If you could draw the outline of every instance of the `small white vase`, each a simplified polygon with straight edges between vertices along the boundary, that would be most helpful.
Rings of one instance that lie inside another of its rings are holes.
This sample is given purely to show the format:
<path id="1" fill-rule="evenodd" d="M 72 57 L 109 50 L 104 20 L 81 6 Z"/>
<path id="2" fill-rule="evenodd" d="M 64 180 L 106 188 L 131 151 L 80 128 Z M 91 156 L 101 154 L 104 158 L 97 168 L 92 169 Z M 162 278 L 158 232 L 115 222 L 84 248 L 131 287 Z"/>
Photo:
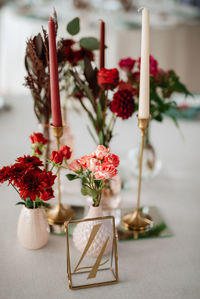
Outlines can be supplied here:
<path id="1" fill-rule="evenodd" d="M 43 247 L 47 244 L 49 237 L 49 232 L 50 232 L 47 218 L 44 209 L 39 208 L 33 209 L 29 209 L 25 207 L 22 208 L 22 209 L 19 217 L 17 231 L 18 239 L 20 243 L 23 247 L 27 249 L 32 250 L 38 249 Z"/>
<path id="2" fill-rule="evenodd" d="M 106 247 L 104 254 L 105 255 L 109 254 L 111 252 L 113 243 L 113 227 L 112 222 L 108 219 L 104 219 L 100 220 L 89 221 L 78 223 L 74 230 L 73 235 L 73 241 L 77 249 L 81 252 L 83 252 L 85 248 L 89 238 L 94 225 L 101 224 L 102 224 L 97 234 L 87 252 L 86 256 L 96 257 L 99 255 L 106 240 L 109 236 L 109 240 Z M 103 217 L 102 208 L 101 206 L 97 207 L 90 206 L 89 211 L 85 219 L 101 217 Z"/>

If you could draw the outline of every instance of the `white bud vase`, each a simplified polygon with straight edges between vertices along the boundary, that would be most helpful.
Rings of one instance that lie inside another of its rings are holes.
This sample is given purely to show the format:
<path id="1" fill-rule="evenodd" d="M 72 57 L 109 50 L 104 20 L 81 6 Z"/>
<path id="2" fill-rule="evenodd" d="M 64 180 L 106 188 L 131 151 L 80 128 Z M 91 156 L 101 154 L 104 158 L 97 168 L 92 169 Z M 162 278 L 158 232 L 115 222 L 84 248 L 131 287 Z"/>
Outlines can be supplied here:
<path id="1" fill-rule="evenodd" d="M 22 209 L 19 217 L 17 231 L 18 239 L 20 243 L 23 247 L 27 249 L 32 250 L 38 249 L 43 247 L 47 244 L 49 237 L 49 228 L 48 221 L 46 215 L 45 210 L 40 208 L 33 209 L 29 209 L 24 206 Z"/>
<path id="2" fill-rule="evenodd" d="M 74 230 L 73 235 L 73 241 L 77 249 L 81 252 L 83 252 L 85 248 L 89 238 L 92 230 L 94 226 L 101 223 L 102 224 L 97 234 L 88 250 L 86 255 L 93 257 L 97 257 L 100 253 L 105 242 L 109 235 L 109 240 L 106 247 L 104 254 L 105 255 L 109 254 L 111 252 L 113 243 L 113 228 L 112 221 L 110 220 L 103 219 L 101 220 L 88 221 L 86 222 L 78 223 Z M 101 217 L 103 217 L 102 208 L 101 206 L 96 207 L 92 206 L 90 206 L 89 211 L 85 219 Z"/>

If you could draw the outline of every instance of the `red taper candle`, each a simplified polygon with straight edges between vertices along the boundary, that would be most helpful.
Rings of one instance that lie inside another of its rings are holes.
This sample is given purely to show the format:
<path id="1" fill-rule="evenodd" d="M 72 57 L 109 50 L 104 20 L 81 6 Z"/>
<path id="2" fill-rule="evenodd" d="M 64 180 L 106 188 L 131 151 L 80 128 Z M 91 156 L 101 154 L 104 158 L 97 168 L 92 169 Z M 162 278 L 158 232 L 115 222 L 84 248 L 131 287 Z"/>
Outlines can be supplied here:
<path id="1" fill-rule="evenodd" d="M 104 68 L 105 64 L 105 24 L 103 20 L 100 20 L 100 69 L 103 68 Z"/>
<path id="2" fill-rule="evenodd" d="M 50 74 L 50 81 L 51 101 L 52 121 L 52 125 L 56 127 L 61 127 L 62 125 L 62 119 L 60 103 L 59 81 L 58 76 L 57 56 L 56 45 L 55 22 L 54 24 L 54 22 L 51 16 L 50 15 L 48 27 L 49 29 L 49 54 Z"/>

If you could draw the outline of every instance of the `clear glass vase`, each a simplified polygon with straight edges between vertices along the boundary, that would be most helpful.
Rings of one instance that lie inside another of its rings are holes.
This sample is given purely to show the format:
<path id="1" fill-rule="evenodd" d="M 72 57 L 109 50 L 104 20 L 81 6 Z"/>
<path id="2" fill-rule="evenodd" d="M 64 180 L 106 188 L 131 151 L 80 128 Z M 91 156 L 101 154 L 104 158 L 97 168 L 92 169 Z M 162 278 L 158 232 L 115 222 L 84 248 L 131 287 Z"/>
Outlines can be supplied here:
<path id="1" fill-rule="evenodd" d="M 158 159 L 155 149 L 150 140 L 150 138 L 149 127 L 145 134 L 144 143 L 143 157 L 142 178 L 145 179 L 151 179 L 157 176 L 160 172 L 162 165 L 162 163 L 160 159 Z M 133 175 L 138 177 L 139 173 L 139 161 L 140 147 L 136 147 L 136 148 L 130 150 L 128 154 L 128 158 L 129 166 L 130 171 Z"/>

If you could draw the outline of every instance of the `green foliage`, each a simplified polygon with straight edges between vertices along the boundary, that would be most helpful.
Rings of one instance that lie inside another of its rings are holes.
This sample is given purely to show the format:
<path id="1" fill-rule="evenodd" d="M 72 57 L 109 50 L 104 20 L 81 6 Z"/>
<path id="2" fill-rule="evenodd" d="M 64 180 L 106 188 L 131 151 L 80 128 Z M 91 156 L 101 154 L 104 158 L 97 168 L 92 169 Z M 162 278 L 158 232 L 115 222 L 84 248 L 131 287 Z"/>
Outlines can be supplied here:
<path id="1" fill-rule="evenodd" d="M 99 48 L 99 42 L 96 38 L 92 37 L 84 37 L 86 38 L 81 38 L 79 42 L 80 46 L 88 50 L 98 50 Z"/>
<path id="2" fill-rule="evenodd" d="M 71 181 L 72 181 L 79 178 L 77 175 L 73 174 L 67 174 L 66 176 L 70 182 Z"/>
<path id="3" fill-rule="evenodd" d="M 67 24 L 67 28 L 66 28 L 68 33 L 73 36 L 79 33 L 80 29 L 80 19 L 77 17 L 75 18 Z"/>

